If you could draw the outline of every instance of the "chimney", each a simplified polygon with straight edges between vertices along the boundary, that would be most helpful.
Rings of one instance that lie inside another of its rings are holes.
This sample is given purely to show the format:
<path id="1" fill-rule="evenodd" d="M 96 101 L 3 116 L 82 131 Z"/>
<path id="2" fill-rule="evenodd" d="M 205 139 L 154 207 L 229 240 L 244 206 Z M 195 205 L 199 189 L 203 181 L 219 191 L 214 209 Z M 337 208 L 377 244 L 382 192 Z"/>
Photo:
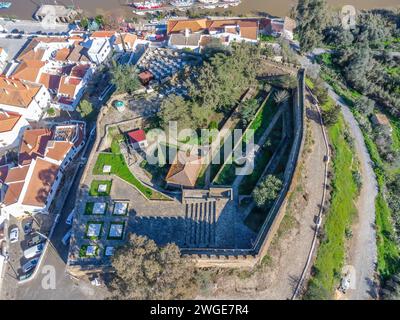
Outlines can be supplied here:
<path id="1" fill-rule="evenodd" d="M 190 31 L 187 27 L 185 30 L 185 36 L 187 39 L 190 35 Z"/>
<path id="2" fill-rule="evenodd" d="M 12 82 L 13 86 L 17 88 L 17 85 L 15 81 Z"/>
<path id="3" fill-rule="evenodd" d="M 9 94 L 8 90 L 4 89 L 4 93 L 8 95 L 9 95 Z"/>
<path id="4" fill-rule="evenodd" d="M 8 84 L 6 85 L 10 85 L 11 84 L 7 78 L 4 78 L 6 83 Z"/>

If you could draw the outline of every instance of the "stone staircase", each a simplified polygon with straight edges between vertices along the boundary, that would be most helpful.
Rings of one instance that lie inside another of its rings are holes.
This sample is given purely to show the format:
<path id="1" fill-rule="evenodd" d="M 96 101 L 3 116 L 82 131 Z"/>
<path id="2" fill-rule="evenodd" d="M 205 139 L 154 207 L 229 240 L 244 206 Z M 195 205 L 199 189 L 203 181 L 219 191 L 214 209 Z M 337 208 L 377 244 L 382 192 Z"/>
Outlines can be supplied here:
<path id="1" fill-rule="evenodd" d="M 195 247 L 200 248 L 212 247 L 215 246 L 217 212 L 216 205 L 216 201 L 203 200 L 205 201 L 192 201 L 186 202 L 185 215 L 186 226 L 185 239 L 185 246 L 193 248 Z"/>

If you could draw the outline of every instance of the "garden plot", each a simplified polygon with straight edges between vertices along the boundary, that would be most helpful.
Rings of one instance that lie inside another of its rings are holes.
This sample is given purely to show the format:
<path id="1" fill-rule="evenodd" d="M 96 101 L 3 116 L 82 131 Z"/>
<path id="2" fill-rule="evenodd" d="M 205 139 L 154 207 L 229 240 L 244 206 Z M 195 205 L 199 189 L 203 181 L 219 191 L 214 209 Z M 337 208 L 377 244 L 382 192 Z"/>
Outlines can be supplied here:
<path id="1" fill-rule="evenodd" d="M 79 256 L 83 258 L 86 257 L 94 257 L 98 256 L 99 251 L 99 247 L 96 245 L 82 245 L 81 250 L 80 248 Z"/>
<path id="2" fill-rule="evenodd" d="M 102 230 L 103 222 L 88 222 L 87 225 L 86 237 L 90 239 L 96 239 L 100 238 Z"/>
<path id="3" fill-rule="evenodd" d="M 115 215 L 122 216 L 127 214 L 128 210 L 128 202 L 115 202 L 114 206 L 113 215 Z"/>
<path id="4" fill-rule="evenodd" d="M 111 246 L 106 246 L 105 251 L 105 256 L 110 257 L 108 256 L 113 256 L 115 251 L 115 247 Z"/>
<path id="5" fill-rule="evenodd" d="M 104 202 L 96 202 L 95 204 L 94 202 L 92 214 L 98 215 L 102 215 L 105 214 L 106 208 L 107 208 L 107 204 Z"/>
<path id="6" fill-rule="evenodd" d="M 122 240 L 124 233 L 125 226 L 125 222 L 112 222 L 110 225 L 108 236 L 107 238 L 110 240 Z"/>

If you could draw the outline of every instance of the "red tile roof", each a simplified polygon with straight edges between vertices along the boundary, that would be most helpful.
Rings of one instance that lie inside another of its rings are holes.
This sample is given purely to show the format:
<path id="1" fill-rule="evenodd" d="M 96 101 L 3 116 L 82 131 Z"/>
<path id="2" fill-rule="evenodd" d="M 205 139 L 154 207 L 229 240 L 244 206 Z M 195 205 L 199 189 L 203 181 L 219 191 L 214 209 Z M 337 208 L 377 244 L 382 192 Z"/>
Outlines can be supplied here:
<path id="1" fill-rule="evenodd" d="M 12 130 L 21 118 L 21 115 L 17 113 L 4 111 L 0 111 L 0 133 L 8 132 Z"/>
<path id="2" fill-rule="evenodd" d="M 146 135 L 144 131 L 145 130 L 136 130 L 128 133 L 128 135 L 130 139 L 131 143 L 138 143 L 146 140 Z"/>
<path id="3" fill-rule="evenodd" d="M 37 158 L 29 183 L 27 187 L 25 195 L 22 204 L 34 206 L 45 207 L 45 204 L 58 174 L 59 166 L 47 161 L 40 158 Z"/>

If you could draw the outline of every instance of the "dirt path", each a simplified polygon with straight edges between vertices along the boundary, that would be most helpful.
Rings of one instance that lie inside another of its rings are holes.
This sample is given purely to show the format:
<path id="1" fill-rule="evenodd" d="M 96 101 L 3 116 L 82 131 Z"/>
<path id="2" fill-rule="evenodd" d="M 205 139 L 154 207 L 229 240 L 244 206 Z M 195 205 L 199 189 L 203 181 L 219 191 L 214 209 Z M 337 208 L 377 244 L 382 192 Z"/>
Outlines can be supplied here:
<path id="1" fill-rule="evenodd" d="M 377 195 L 377 184 L 370 157 L 364 141 L 363 135 L 356 121 L 348 107 L 340 97 L 330 90 L 330 95 L 342 108 L 342 112 L 345 119 L 349 126 L 350 131 L 355 140 L 355 147 L 360 163 L 363 186 L 360 193 L 357 203 L 358 213 L 357 221 L 353 224 L 353 238 L 349 247 L 347 263 L 355 273 L 354 276 L 355 280 L 347 294 L 342 299 L 359 300 L 371 299 L 376 297 L 376 286 L 374 281 L 377 258 L 375 222 L 375 199 Z"/>

